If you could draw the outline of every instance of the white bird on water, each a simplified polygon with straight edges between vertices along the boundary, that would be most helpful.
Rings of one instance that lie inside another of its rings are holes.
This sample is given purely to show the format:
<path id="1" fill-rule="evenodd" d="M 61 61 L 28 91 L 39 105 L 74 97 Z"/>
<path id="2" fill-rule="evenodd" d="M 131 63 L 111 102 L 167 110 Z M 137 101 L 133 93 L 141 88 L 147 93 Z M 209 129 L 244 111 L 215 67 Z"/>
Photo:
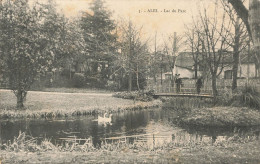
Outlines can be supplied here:
<path id="1" fill-rule="evenodd" d="M 109 114 L 109 117 L 106 117 L 107 113 L 104 113 L 104 114 L 103 118 L 102 116 L 98 116 L 98 122 L 104 122 L 111 123 L 112 119 L 112 114 Z"/>

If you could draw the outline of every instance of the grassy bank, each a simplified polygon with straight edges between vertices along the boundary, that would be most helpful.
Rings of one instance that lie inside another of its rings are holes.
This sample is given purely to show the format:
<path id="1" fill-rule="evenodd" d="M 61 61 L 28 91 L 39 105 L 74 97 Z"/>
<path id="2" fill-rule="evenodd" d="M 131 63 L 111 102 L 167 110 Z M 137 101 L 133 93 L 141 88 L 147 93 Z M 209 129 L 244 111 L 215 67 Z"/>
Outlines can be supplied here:
<path id="1" fill-rule="evenodd" d="M 52 117 L 63 117 L 81 115 L 86 115 L 95 113 L 114 112 L 125 110 L 131 110 L 151 107 L 158 106 L 159 101 L 148 102 L 144 102 L 114 98 L 111 93 L 70 93 L 50 92 L 46 92 L 32 91 L 28 92 L 27 96 L 27 100 L 25 102 L 26 110 L 16 110 L 16 98 L 12 92 L 8 90 L 0 90 L 0 118 L 25 118 L 23 117 L 32 118 L 36 118 L 43 117 L 41 118 Z"/>
<path id="2" fill-rule="evenodd" d="M 99 150 L 88 144 L 80 145 L 73 143 L 68 143 L 62 146 L 60 145 L 54 145 L 48 141 L 44 141 L 39 145 L 31 138 L 25 139 L 25 135 L 20 135 L 9 145 L 1 146 L 5 148 L 0 151 L 0 159 L 2 163 L 249 163 L 256 164 L 260 162 L 260 142 L 256 137 L 240 140 L 240 137 L 231 137 L 224 141 L 219 140 L 219 141 L 212 144 L 201 143 L 201 144 L 188 143 L 185 147 L 176 145 L 173 143 L 169 143 L 157 148 L 151 149 L 144 146 L 147 144 L 135 144 L 137 143 L 129 144 L 121 143 L 107 144 L 103 144 Z"/>
<path id="3" fill-rule="evenodd" d="M 85 88 L 42 88 L 39 90 L 36 91 L 49 92 L 55 92 L 70 93 L 113 93 L 110 91 L 101 89 Z"/>
<path id="4" fill-rule="evenodd" d="M 182 118 L 182 123 L 190 125 L 205 126 L 253 126 L 260 125 L 260 112 L 246 107 L 214 107 L 212 108 L 199 108 L 193 109 Z"/>
<path id="5" fill-rule="evenodd" d="M 128 92 L 124 91 L 126 92 L 117 92 L 112 95 L 114 97 L 126 99 L 129 99 L 137 101 L 145 101 L 143 102 L 151 101 L 153 100 L 153 96 L 154 92 L 152 91 L 136 91 Z"/>
<path id="6" fill-rule="evenodd" d="M 164 100 L 163 108 L 172 110 L 172 114 L 175 118 L 178 123 L 186 125 L 205 126 L 210 126 L 214 127 L 219 126 L 219 127 L 234 126 L 253 126 L 260 125 L 260 113 L 258 110 L 252 109 L 248 107 L 223 106 L 213 106 L 211 100 L 192 99 L 186 98 L 172 98 Z"/>

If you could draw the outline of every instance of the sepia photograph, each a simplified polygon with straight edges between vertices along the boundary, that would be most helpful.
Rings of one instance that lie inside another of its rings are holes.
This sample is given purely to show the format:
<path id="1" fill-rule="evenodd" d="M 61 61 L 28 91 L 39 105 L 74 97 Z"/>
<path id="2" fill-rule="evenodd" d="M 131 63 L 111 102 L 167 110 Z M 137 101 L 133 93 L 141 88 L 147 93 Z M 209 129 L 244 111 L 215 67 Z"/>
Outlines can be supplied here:
<path id="1" fill-rule="evenodd" d="M 0 164 L 28 164 L 37 163 L 63 164 L 80 163 L 97 164 L 189 164 L 193 163 L 198 164 L 206 163 L 211 164 L 260 164 L 260 0 L 0 0 Z"/>

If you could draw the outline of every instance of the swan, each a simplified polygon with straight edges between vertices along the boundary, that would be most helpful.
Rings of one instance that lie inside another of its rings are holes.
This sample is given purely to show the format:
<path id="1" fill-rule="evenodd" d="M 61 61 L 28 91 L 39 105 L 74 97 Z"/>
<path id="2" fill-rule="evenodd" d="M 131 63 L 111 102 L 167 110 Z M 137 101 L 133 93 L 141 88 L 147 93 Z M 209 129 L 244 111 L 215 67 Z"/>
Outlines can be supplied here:
<path id="1" fill-rule="evenodd" d="M 109 115 L 109 117 L 106 117 L 107 113 L 104 113 L 103 118 L 102 116 L 98 116 L 98 122 L 106 122 L 110 123 L 112 120 L 112 114 Z"/>

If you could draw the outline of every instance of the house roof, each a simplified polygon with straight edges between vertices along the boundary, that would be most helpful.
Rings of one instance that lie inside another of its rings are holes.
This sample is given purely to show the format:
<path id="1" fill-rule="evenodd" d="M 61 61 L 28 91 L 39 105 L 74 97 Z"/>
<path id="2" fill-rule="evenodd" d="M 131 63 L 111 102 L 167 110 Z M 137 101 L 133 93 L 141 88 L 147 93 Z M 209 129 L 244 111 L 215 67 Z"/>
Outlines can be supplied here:
<path id="1" fill-rule="evenodd" d="M 240 52 L 240 61 L 238 61 L 242 64 L 255 63 L 255 57 L 251 52 L 248 56 L 248 52 L 243 51 L 245 52 Z M 224 62 L 225 64 L 229 64 L 233 63 L 233 56 L 232 52 L 227 52 L 229 53 L 225 56 L 224 57 Z"/>
<path id="2" fill-rule="evenodd" d="M 194 65 L 194 62 L 193 57 L 191 52 L 180 52 L 177 57 L 175 62 L 175 66 L 181 67 L 183 68 L 192 69 Z"/>
<path id="3" fill-rule="evenodd" d="M 192 52 L 180 52 L 176 59 L 175 64 L 175 66 L 192 70 L 194 69 L 194 62 L 195 64 L 193 57 Z M 253 54 L 248 55 L 248 53 L 246 52 L 241 52 L 240 55 L 240 60 L 241 64 L 253 63 L 255 62 L 255 58 Z M 225 65 L 228 65 L 233 63 L 233 56 L 231 51 L 229 52 L 225 52 L 224 54 L 224 58 L 223 60 Z M 198 60 L 198 64 L 200 63 Z M 201 56 L 198 57 L 201 58 Z"/>

